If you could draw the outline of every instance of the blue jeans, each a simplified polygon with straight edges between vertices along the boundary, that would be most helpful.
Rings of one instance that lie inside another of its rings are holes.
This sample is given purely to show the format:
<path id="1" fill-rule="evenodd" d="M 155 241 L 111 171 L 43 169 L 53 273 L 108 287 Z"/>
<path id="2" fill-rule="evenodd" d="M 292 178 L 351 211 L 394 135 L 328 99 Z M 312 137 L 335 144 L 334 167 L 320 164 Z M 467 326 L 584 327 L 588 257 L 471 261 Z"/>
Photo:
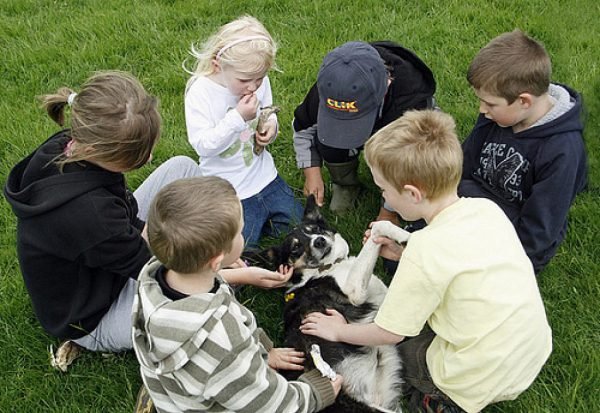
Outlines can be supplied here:
<path id="1" fill-rule="evenodd" d="M 303 216 L 303 206 L 294 196 L 293 191 L 278 174 L 277 177 L 260 192 L 256 195 L 241 201 L 244 215 L 244 227 L 242 233 L 246 243 L 246 249 L 257 247 L 260 238 L 263 234 L 276 237 L 287 232 L 294 225 L 300 222 Z"/>

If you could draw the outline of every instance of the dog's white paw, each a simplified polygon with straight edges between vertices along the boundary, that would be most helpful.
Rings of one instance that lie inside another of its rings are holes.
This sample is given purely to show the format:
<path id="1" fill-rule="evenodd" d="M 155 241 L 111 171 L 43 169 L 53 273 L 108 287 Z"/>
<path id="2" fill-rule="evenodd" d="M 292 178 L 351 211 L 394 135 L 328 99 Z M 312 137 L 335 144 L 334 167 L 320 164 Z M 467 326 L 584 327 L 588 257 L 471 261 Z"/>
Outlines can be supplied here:
<path id="1" fill-rule="evenodd" d="M 371 230 L 371 236 L 374 237 L 381 237 L 381 236 L 389 238 L 400 244 L 409 240 L 410 233 L 388 221 L 377 221 L 373 223 Z"/>

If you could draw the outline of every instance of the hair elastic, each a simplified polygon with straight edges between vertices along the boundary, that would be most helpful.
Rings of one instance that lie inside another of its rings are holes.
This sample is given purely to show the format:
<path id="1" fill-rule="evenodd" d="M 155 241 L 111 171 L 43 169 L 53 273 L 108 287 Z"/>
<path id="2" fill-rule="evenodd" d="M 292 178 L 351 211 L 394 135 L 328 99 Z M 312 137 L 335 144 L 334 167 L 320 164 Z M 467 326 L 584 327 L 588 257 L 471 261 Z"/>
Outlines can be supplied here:
<path id="1" fill-rule="evenodd" d="M 268 37 L 260 35 L 255 35 L 257 36 L 248 36 L 240 38 L 229 43 L 224 46 L 220 49 L 216 55 L 216 59 L 218 60 L 222 55 L 225 51 L 238 44 L 244 42 L 255 40 L 264 40 L 268 42 L 272 41 L 268 38 Z"/>
<path id="2" fill-rule="evenodd" d="M 72 106 L 74 100 L 77 95 L 77 93 L 72 93 L 68 96 L 67 100 L 67 104 L 70 106 Z"/>

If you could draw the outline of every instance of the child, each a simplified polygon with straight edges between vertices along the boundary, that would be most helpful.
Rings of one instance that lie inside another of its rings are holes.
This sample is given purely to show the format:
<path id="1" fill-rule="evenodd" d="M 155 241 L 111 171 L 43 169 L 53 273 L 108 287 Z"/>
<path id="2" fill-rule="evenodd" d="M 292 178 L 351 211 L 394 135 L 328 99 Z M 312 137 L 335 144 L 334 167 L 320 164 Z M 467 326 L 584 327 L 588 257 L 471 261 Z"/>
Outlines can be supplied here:
<path id="1" fill-rule="evenodd" d="M 501 207 L 512 222 L 536 272 L 540 272 L 555 254 L 566 234 L 568 212 L 577 194 L 585 188 L 587 181 L 586 153 L 582 136 L 582 98 L 577 92 L 564 85 L 550 83 L 551 65 L 549 57 L 542 45 L 518 30 L 496 37 L 478 53 L 468 69 L 467 78 L 480 101 L 480 115 L 472 132 L 463 145 L 464 163 L 459 195 L 490 198 Z"/>
<path id="2" fill-rule="evenodd" d="M 18 219 L 17 248 L 21 269 L 37 318 L 48 333 L 65 341 L 57 352 L 57 360 L 63 354 L 69 359 L 56 367 L 64 369 L 79 352 L 80 347 L 95 351 L 116 352 L 131 349 L 131 310 L 136 280 L 141 269 L 151 256 L 142 234 L 149 205 L 158 189 L 175 179 L 201 175 L 198 166 L 191 158 L 180 156 L 170 159 L 156 169 L 132 195 L 127 189 L 124 172 L 140 168 L 151 159 L 153 149 L 159 139 L 161 122 L 157 99 L 147 93 L 137 79 L 124 72 L 103 72 L 94 75 L 84 84 L 78 94 L 65 87 L 43 98 L 44 106 L 52 119 L 62 126 L 65 120 L 65 106 L 70 106 L 71 127 L 55 134 L 13 168 L 9 175 L 4 192 Z M 256 269 L 227 270 L 232 280 L 266 286 L 275 286 L 284 281 L 281 275 Z"/>
<path id="3" fill-rule="evenodd" d="M 267 412 L 310 412 L 320 410 L 333 402 L 343 381 L 341 377 L 331 382 L 315 370 L 303 374 L 297 382 L 288 382 L 272 368 L 302 370 L 303 354 L 291 349 L 275 349 L 263 330 L 257 327 L 253 314 L 235 299 L 231 289 L 219 274 L 219 270 L 238 259 L 243 249 L 242 227 L 243 223 L 241 204 L 233 188 L 227 181 L 217 177 L 198 177 L 175 182 L 165 187 L 157 196 L 148 216 L 148 240 L 155 257 L 142 270 L 133 309 L 134 347 L 141 366 L 142 378 L 158 412 L 204 411 Z M 282 272 L 292 273 L 293 269 L 280 268 Z"/>
<path id="4" fill-rule="evenodd" d="M 358 345 L 376 345 L 401 342 L 399 346 L 404 362 L 405 380 L 409 386 L 411 411 L 478 412 L 490 403 L 515 398 L 531 384 L 551 352 L 551 334 L 532 267 L 511 224 L 498 206 L 486 199 L 457 197 L 457 187 L 461 172 L 462 151 L 454 130 L 454 122 L 450 116 L 441 112 L 427 110 L 409 112 L 373 136 L 365 145 L 365 156 L 376 183 L 383 192 L 383 196 L 405 220 L 425 219 L 428 226 L 413 233 L 401 256 L 396 274 L 373 324 L 347 324 L 341 315 L 332 310 L 326 314 L 314 313 L 307 316 L 301 329 L 304 333 Z"/>
<path id="5" fill-rule="evenodd" d="M 426 64 L 412 51 L 390 41 L 369 42 L 347 42 L 328 53 L 323 60 L 316 81 L 294 113 L 294 145 L 298 167 L 302 169 L 305 177 L 304 195 L 314 194 L 318 205 L 322 207 L 324 196 L 324 185 L 321 169 L 323 163 L 329 172 L 332 184 L 330 210 L 337 214 L 343 214 L 353 207 L 360 190 L 360 183 L 358 175 L 359 155 L 367 139 L 379 129 L 401 116 L 406 110 L 430 108 L 435 106 L 434 96 L 436 85 L 433 74 Z M 397 214 L 383 206 L 379 210 L 378 220 L 384 219 L 397 221 Z"/>
<path id="6" fill-rule="evenodd" d="M 68 88 L 61 88 L 54 94 L 42 96 L 43 104 L 52 119 L 63 127 L 66 106 L 70 107 L 71 127 L 55 134 L 13 168 L 8 178 L 4 192 L 18 219 L 17 248 L 21 270 L 37 317 L 46 331 L 56 337 L 70 340 L 63 345 L 73 349 L 81 347 L 94 351 L 113 352 L 131 349 L 130 315 L 136 277 L 151 255 L 141 234 L 148 205 L 159 187 L 177 178 L 199 174 L 199 169 L 192 159 L 184 157 L 173 158 L 157 168 L 133 195 L 126 189 L 124 172 L 140 168 L 148 162 L 160 134 L 160 118 L 157 99 L 147 93 L 137 79 L 124 72 L 101 72 L 90 77 L 77 94 Z"/>
<path id="7" fill-rule="evenodd" d="M 287 231 L 291 222 L 299 222 L 302 216 L 302 205 L 295 199 L 291 189 L 278 174 L 271 154 L 267 150 L 257 151 L 255 146 L 264 147 L 274 140 L 278 129 L 276 115 L 272 114 L 263 134 L 256 132 L 256 118 L 261 108 L 272 105 L 272 93 L 267 73 L 274 65 L 276 46 L 270 35 L 261 23 L 253 17 L 244 16 L 221 27 L 203 46 L 201 52 L 192 47 L 192 54 L 197 60 L 196 67 L 186 89 L 185 102 L 186 123 L 189 141 L 200 157 L 200 167 L 204 175 L 216 175 L 228 180 L 234 187 L 242 202 L 245 223 L 243 233 L 248 247 L 256 247 L 262 232 L 275 236 Z"/>

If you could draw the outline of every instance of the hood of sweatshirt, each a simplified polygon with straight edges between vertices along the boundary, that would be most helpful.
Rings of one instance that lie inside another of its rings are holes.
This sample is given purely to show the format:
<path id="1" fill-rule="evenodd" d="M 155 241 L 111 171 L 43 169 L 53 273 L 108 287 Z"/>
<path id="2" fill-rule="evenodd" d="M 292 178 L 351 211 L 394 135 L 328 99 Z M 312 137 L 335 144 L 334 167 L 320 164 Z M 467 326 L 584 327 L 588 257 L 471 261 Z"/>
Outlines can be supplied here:
<path id="1" fill-rule="evenodd" d="M 371 43 L 376 49 L 385 62 L 393 79 L 388 91 L 388 97 L 386 97 L 383 110 L 384 113 L 389 110 L 394 111 L 390 106 L 397 106 L 396 111 L 404 112 L 408 109 L 421 109 L 426 107 L 427 101 L 431 99 L 434 95 L 436 90 L 436 84 L 433 73 L 427 65 L 412 51 L 390 41 L 379 41 Z M 395 115 L 397 117 L 402 113 Z"/>
<path id="2" fill-rule="evenodd" d="M 229 286 L 218 275 L 219 287 L 217 292 L 191 295 L 185 298 L 174 301 L 164 295 L 155 275 L 162 264 L 156 258 L 152 258 L 142 270 L 138 283 L 138 293 L 135 298 L 133 309 L 134 348 L 143 367 L 151 370 L 158 374 L 168 374 L 181 368 L 194 356 L 207 341 L 214 340 L 216 335 L 221 345 L 227 346 L 228 334 L 222 328 L 221 319 L 230 309 L 230 303 L 234 299 Z"/>
<path id="3" fill-rule="evenodd" d="M 35 151 L 16 165 L 9 174 L 4 190 L 5 196 L 17 217 L 24 219 L 46 213 L 57 208 L 73 199 L 98 187 L 125 182 L 122 174 L 107 171 L 97 166 L 87 162 L 65 165 L 63 172 L 60 171 L 54 162 L 63 151 L 70 138 L 68 130 L 63 130 L 52 136 Z"/>

